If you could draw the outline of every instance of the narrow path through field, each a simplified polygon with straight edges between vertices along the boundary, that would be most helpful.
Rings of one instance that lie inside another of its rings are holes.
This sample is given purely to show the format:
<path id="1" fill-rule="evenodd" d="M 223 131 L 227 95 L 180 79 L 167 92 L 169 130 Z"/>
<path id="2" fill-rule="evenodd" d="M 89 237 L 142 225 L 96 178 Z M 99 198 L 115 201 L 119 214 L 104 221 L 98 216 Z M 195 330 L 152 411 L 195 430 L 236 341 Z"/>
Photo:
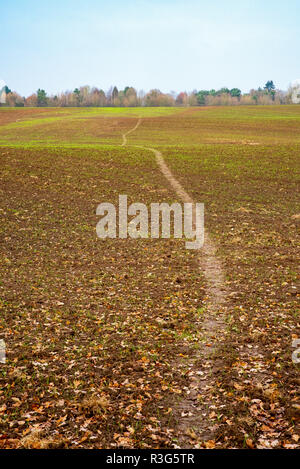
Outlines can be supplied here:
<path id="1" fill-rule="evenodd" d="M 127 143 L 127 135 L 128 135 L 136 130 L 141 123 L 142 119 L 140 118 L 139 118 L 136 125 L 133 128 L 126 132 L 122 134 L 123 141 L 121 146 L 125 146 Z"/>
<path id="2" fill-rule="evenodd" d="M 214 431 L 211 427 L 208 416 L 211 403 L 210 396 L 210 391 L 215 381 L 214 371 L 215 367 L 215 359 L 214 354 L 216 350 L 217 338 L 222 333 L 224 326 L 222 311 L 226 298 L 226 291 L 223 270 L 220 261 L 216 255 L 216 248 L 206 229 L 204 245 L 199 252 L 199 259 L 200 269 L 204 274 L 207 283 L 206 288 L 207 298 L 205 312 L 197 322 L 201 329 L 203 342 L 199 349 L 199 355 L 195 356 L 193 362 L 203 358 L 205 366 L 195 374 L 192 362 L 190 366 L 191 372 L 191 388 L 187 399 L 181 401 L 175 413 L 178 421 L 177 430 L 180 434 L 179 443 L 181 447 L 190 447 L 190 436 L 192 431 L 204 441 L 212 439 Z M 150 151 L 155 155 L 158 167 L 183 203 L 194 203 L 192 198 L 173 174 L 166 163 L 161 152 L 151 147 L 132 145 L 139 148 Z M 122 135 L 123 139 L 122 147 L 127 144 L 127 136 L 138 128 L 142 121 L 140 117 L 138 121 L 133 128 Z M 200 393 L 204 397 L 199 405 L 197 397 Z M 205 347 L 205 343 L 209 343 L 209 347 Z"/>

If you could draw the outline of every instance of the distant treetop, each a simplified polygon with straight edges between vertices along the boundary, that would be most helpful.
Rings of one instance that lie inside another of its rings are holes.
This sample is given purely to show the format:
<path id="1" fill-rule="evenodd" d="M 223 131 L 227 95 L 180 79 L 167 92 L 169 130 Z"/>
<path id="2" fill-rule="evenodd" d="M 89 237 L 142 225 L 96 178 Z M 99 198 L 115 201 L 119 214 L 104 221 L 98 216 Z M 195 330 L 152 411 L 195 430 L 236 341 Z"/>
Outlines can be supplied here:
<path id="1" fill-rule="evenodd" d="M 61 107 L 85 107 L 89 106 L 96 107 L 119 107 L 156 106 L 213 106 L 236 105 L 277 104 L 286 104 L 295 102 L 291 100 L 291 93 L 276 90 L 273 80 L 268 80 L 263 88 L 252 89 L 247 93 L 243 93 L 239 88 L 235 87 L 231 89 L 225 86 L 219 89 L 213 89 L 208 90 L 202 89 L 189 92 L 185 91 L 164 93 L 157 89 L 151 89 L 147 94 L 143 91 L 138 91 L 134 88 L 128 85 L 122 90 L 117 88 L 117 86 L 111 86 L 109 90 L 105 93 L 101 88 L 86 86 L 76 87 L 74 90 L 48 96 L 45 90 L 40 88 L 36 92 L 26 98 L 21 96 L 17 93 L 10 90 L 6 84 L 0 92 L 6 92 L 6 98 L 2 105 L 11 106 L 37 106 L 42 107 L 46 106 Z"/>

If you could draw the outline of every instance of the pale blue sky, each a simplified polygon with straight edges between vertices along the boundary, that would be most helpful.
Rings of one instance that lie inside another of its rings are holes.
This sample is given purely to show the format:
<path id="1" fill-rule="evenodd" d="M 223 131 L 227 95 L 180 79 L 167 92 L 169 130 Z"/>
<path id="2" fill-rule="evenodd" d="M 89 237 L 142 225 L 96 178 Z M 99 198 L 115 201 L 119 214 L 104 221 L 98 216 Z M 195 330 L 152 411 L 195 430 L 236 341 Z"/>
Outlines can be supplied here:
<path id="1" fill-rule="evenodd" d="M 120 89 L 128 85 L 147 91 L 151 88 L 158 88 L 165 92 L 217 88 L 224 86 L 239 87 L 244 91 L 263 85 L 267 80 L 273 79 L 278 88 L 286 89 L 290 82 L 300 77 L 300 0 L 212 0 L 208 1 L 196 0 L 179 1 L 175 0 L 28 0 L 0 0 L 0 79 L 4 79 L 9 87 L 27 96 L 41 87 L 51 94 L 86 84 L 106 89 L 115 84 Z"/>

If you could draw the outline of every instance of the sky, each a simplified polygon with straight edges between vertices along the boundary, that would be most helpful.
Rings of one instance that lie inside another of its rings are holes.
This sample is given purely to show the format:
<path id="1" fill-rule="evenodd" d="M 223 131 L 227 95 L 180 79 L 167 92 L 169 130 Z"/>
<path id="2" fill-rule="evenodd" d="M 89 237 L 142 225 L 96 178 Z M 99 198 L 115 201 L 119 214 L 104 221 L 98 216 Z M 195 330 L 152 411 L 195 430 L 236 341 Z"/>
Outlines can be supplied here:
<path id="1" fill-rule="evenodd" d="M 12 89 L 24 96 L 30 95 L 39 88 L 43 88 L 50 94 L 72 89 L 85 85 L 96 86 L 105 90 L 114 85 L 121 89 L 128 85 L 146 91 L 157 88 L 164 92 L 175 92 L 226 87 L 238 87 L 244 92 L 264 85 L 267 80 L 273 80 L 278 89 L 287 89 L 290 83 L 300 77 L 300 0 L 294 0 L 182 0 L 8 0 L 0 0 L 0 78 Z"/>

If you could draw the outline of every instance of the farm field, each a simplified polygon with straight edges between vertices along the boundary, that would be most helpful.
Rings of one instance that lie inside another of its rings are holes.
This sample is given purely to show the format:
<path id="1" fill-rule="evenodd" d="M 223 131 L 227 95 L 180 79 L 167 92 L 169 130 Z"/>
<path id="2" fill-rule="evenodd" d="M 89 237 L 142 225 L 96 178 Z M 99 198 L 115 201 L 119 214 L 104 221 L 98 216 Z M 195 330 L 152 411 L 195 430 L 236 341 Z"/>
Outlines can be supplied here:
<path id="1" fill-rule="evenodd" d="M 300 105 L 195 108 L 0 108 L 0 212 L 1 216 L 0 339 L 5 339 L 7 359 L 0 367 L 0 448 L 299 448 L 299 365 L 292 362 L 293 340 L 299 339 L 299 187 Z M 159 151 L 173 175 L 194 201 L 205 203 L 205 228 L 216 250 L 208 256 L 205 249 L 187 251 L 181 239 L 118 239 L 100 240 L 96 235 L 96 207 L 102 202 L 118 203 L 119 194 L 127 194 L 129 202 L 183 202 L 160 170 L 153 150 Z M 208 263 L 220 266 L 222 298 L 216 297 Z"/>

